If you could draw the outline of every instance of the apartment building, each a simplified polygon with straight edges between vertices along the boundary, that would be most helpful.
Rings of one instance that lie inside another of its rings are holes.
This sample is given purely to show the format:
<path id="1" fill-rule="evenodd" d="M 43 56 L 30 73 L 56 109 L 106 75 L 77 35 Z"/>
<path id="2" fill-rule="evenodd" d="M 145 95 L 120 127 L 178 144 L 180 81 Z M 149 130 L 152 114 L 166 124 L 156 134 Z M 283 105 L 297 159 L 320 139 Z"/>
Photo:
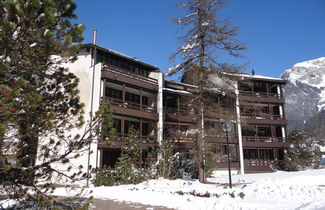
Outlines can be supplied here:
<path id="1" fill-rule="evenodd" d="M 90 147 L 92 151 L 75 161 L 76 165 L 82 164 L 86 169 L 89 164 L 91 168 L 100 167 L 114 167 L 124 144 L 123 140 L 128 136 L 129 128 L 133 127 L 138 133 L 139 144 L 143 150 L 148 151 L 157 148 L 164 140 L 172 144 L 175 151 L 188 151 L 194 148 L 196 127 L 196 120 L 194 111 L 189 105 L 196 87 L 190 84 L 165 80 L 159 68 L 123 54 L 92 44 L 85 44 L 81 49 L 76 62 L 67 66 L 80 78 L 79 86 L 81 99 L 85 104 L 85 113 L 97 110 L 102 103 L 109 103 L 117 135 L 116 139 L 111 144 L 107 144 L 101 139 L 94 139 Z M 229 134 L 231 165 L 232 169 L 240 173 L 262 171 L 270 171 L 283 159 L 284 149 L 288 147 L 286 140 L 286 123 L 284 112 L 284 100 L 281 88 L 286 84 L 284 80 L 274 78 L 243 74 L 232 75 L 237 87 L 231 97 L 220 94 L 215 97 L 215 103 L 220 105 L 221 109 L 217 111 L 205 113 L 204 126 L 210 132 L 206 132 L 205 139 L 211 146 L 210 150 L 218 155 L 216 166 L 220 169 L 226 168 L 226 136 L 222 129 L 223 122 L 231 122 L 232 128 Z M 86 120 L 90 118 L 88 114 Z"/>

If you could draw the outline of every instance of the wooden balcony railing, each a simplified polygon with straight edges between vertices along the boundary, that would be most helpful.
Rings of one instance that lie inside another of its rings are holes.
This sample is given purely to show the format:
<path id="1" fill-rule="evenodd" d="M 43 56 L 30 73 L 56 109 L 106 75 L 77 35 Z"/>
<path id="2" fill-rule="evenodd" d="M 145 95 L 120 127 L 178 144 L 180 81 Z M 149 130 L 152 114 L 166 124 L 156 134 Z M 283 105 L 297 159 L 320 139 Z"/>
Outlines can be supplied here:
<path id="1" fill-rule="evenodd" d="M 261 119 L 278 120 L 282 120 L 286 118 L 282 115 L 274 115 L 268 114 L 252 113 L 241 113 L 241 118 L 248 119 Z"/>
<path id="2" fill-rule="evenodd" d="M 179 109 L 179 111 L 177 108 L 173 108 L 165 107 L 164 108 L 165 113 L 171 114 L 179 116 L 195 115 L 194 114 L 194 110 L 183 109 Z"/>
<path id="3" fill-rule="evenodd" d="M 190 137 L 173 137 L 169 139 L 171 140 L 170 141 L 173 143 L 194 143 L 196 140 L 196 138 Z"/>
<path id="4" fill-rule="evenodd" d="M 141 105 L 137 103 L 126 101 L 123 104 L 123 100 L 119 99 L 112 98 L 106 97 L 105 98 L 105 103 L 109 103 L 113 105 L 125 108 L 133 109 L 147 112 L 156 113 L 157 110 L 156 107 L 145 105 Z"/>
<path id="5" fill-rule="evenodd" d="M 263 97 L 271 97 L 282 98 L 284 97 L 280 94 L 276 93 L 270 93 L 260 92 L 244 91 L 240 91 L 240 95 L 245 96 Z"/>
<path id="6" fill-rule="evenodd" d="M 274 165 L 274 161 L 273 160 L 261 159 L 245 159 L 244 161 L 244 165 L 247 166 L 257 167 L 262 166 L 272 166 Z"/>
<path id="7" fill-rule="evenodd" d="M 132 77 L 133 78 L 141 81 L 150 83 L 156 85 L 157 85 L 158 82 L 157 79 L 156 79 L 149 77 L 142 76 L 129 71 L 128 69 L 119 68 L 115 66 L 109 65 L 104 65 L 103 68 L 104 71 L 110 71 L 115 73 L 120 74 L 124 76 Z"/>
<path id="8" fill-rule="evenodd" d="M 284 137 L 267 137 L 251 136 L 243 136 L 243 141 L 250 142 L 286 142 L 286 138 Z"/>
<path id="9" fill-rule="evenodd" d="M 157 143 L 157 137 L 153 135 L 144 135 L 140 136 L 136 136 L 135 139 L 137 139 L 139 143 Z M 115 134 L 117 138 L 116 137 L 116 141 L 121 141 L 123 142 L 126 137 L 127 139 L 128 135 L 129 134 L 123 133 L 125 134 L 121 133 L 117 133 Z"/>

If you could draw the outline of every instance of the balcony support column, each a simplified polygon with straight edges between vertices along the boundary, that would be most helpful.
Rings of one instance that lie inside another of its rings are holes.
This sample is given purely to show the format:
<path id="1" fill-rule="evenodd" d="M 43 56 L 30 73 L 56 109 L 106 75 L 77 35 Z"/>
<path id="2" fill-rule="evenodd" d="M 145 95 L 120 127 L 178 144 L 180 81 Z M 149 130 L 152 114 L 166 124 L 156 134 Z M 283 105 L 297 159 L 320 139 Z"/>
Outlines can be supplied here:
<path id="1" fill-rule="evenodd" d="M 97 168 L 102 168 L 103 167 L 102 162 L 103 164 L 103 149 L 99 149 L 97 155 Z"/>
<path id="2" fill-rule="evenodd" d="M 101 98 L 103 103 L 107 102 L 105 101 L 106 99 L 106 94 L 107 80 L 105 79 L 102 80 L 102 85 Z"/>
<path id="3" fill-rule="evenodd" d="M 279 84 L 277 86 L 277 93 L 279 98 L 281 98 L 281 88 Z"/>
<path id="4" fill-rule="evenodd" d="M 156 133 L 157 131 L 157 139 L 159 147 L 162 147 L 163 141 L 163 103 L 163 90 L 164 78 L 162 73 L 158 73 L 158 90 L 157 101 L 157 105 L 158 119 Z M 162 155 L 160 151 L 158 154 L 158 161 L 162 159 Z"/>
<path id="5" fill-rule="evenodd" d="M 242 131 L 240 117 L 240 107 L 239 98 L 238 81 L 235 86 L 236 104 L 236 113 L 237 121 L 238 139 L 239 154 L 240 170 L 240 174 L 244 174 L 244 161 L 243 148 Z"/>
<path id="6" fill-rule="evenodd" d="M 283 106 L 281 105 L 279 105 L 279 111 L 280 117 L 284 117 L 283 108 Z"/>
<path id="7" fill-rule="evenodd" d="M 282 136 L 284 138 L 286 138 L 285 126 L 281 126 Z"/>

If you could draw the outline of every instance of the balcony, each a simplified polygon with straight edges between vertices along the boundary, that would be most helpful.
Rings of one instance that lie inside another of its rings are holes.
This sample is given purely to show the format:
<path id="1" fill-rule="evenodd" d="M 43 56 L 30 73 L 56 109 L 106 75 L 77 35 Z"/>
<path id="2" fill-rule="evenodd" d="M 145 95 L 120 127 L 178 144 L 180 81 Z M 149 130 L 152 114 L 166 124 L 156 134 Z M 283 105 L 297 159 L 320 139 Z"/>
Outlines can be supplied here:
<path id="1" fill-rule="evenodd" d="M 194 123 L 196 122 L 196 118 L 194 116 L 194 111 L 185 109 L 180 109 L 165 107 L 164 109 L 165 117 L 164 121 L 175 122 L 181 122 Z"/>
<path id="2" fill-rule="evenodd" d="M 239 99 L 242 100 L 248 101 L 265 102 L 282 103 L 286 102 L 285 101 L 282 95 L 277 93 L 256 92 L 248 91 L 240 91 L 239 94 Z"/>
<path id="3" fill-rule="evenodd" d="M 243 141 L 243 146 L 262 147 L 288 147 L 288 144 L 285 137 L 271 137 L 253 136 L 244 136 L 242 137 Z"/>
<path id="4" fill-rule="evenodd" d="M 275 164 L 273 160 L 263 159 L 245 159 L 244 162 L 245 173 L 268 172 L 273 172 L 275 167 L 274 164 Z"/>
<path id="5" fill-rule="evenodd" d="M 106 142 L 102 141 L 99 142 L 99 147 L 102 148 L 121 148 L 125 146 L 125 140 L 128 136 L 128 134 L 124 133 L 116 133 L 116 139 L 112 141 L 108 144 Z M 146 149 L 150 147 L 158 146 L 157 137 L 153 135 L 142 135 L 140 136 L 136 136 L 135 139 L 137 139 L 137 142 L 141 148 Z"/>
<path id="6" fill-rule="evenodd" d="M 140 104 L 126 101 L 123 104 L 123 100 L 119 99 L 109 98 L 110 97 L 105 97 L 105 101 L 106 103 L 110 103 L 112 105 L 121 107 L 125 108 L 138 110 L 146 112 L 156 113 L 157 111 L 156 107 L 154 107 L 142 104 L 141 106 Z"/>
<path id="7" fill-rule="evenodd" d="M 101 73 L 101 78 L 106 79 L 122 82 L 123 83 L 132 85 L 145 88 L 151 90 L 159 91 L 158 90 L 158 82 L 155 78 L 146 77 L 138 75 L 115 68 L 112 69 L 110 66 L 110 68 L 104 67 Z"/>
<path id="8" fill-rule="evenodd" d="M 287 121 L 283 115 L 262 114 L 251 113 L 241 113 L 241 119 L 243 119 L 245 123 L 250 124 L 267 124 L 282 125 L 286 125 L 287 123 Z"/>
<path id="9" fill-rule="evenodd" d="M 157 112 L 157 108 L 152 106 L 144 105 L 145 104 L 139 105 L 141 104 L 126 101 L 122 102 L 124 100 L 107 97 L 105 97 L 104 100 L 105 103 L 108 103 L 112 105 L 111 108 L 111 112 L 123 115 L 127 115 L 140 118 L 152 119 L 157 120 L 158 118 Z"/>
<path id="10" fill-rule="evenodd" d="M 251 136 L 243 136 L 243 141 L 252 142 L 286 142 L 286 138 L 284 137 L 267 137 Z"/>

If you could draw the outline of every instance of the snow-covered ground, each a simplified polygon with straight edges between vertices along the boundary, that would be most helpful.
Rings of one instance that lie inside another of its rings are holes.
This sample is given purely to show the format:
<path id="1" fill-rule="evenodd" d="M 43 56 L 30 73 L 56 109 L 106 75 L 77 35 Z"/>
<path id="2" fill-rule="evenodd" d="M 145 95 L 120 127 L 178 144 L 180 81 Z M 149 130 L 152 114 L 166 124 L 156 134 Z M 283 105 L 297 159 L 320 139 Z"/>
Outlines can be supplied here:
<path id="1" fill-rule="evenodd" d="M 137 202 L 149 205 L 160 206 L 165 206 L 170 208 L 191 210 L 208 209 L 239 209 L 243 210 L 250 209 L 257 209 L 255 210 L 268 209 L 276 210 L 285 209 L 298 209 L 302 210 L 321 209 L 325 209 L 325 168 L 318 170 L 310 170 L 299 172 L 281 172 L 257 174 L 233 175 L 233 181 L 234 185 L 232 189 L 228 188 L 224 184 L 228 183 L 228 176 L 224 176 L 207 179 L 216 184 L 202 184 L 195 180 L 168 180 L 164 179 L 150 180 L 137 185 L 125 185 L 110 187 L 94 187 L 88 189 L 92 191 L 89 195 L 101 199 L 111 199 L 119 201 Z M 72 195 L 72 191 L 68 192 L 62 188 L 55 191 L 55 195 L 67 196 Z"/>

